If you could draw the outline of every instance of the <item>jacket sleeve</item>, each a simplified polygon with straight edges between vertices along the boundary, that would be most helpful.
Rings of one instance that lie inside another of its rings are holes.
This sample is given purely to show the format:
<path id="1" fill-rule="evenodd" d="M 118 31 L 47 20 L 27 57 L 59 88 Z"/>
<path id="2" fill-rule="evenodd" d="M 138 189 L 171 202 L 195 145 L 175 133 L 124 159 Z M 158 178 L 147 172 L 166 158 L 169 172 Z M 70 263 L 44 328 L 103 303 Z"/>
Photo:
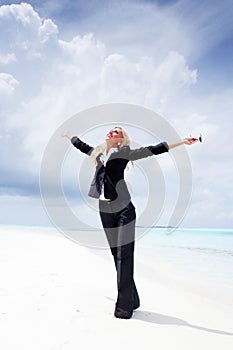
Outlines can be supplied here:
<path id="1" fill-rule="evenodd" d="M 150 146 L 142 147 L 135 149 L 129 149 L 127 153 L 127 159 L 131 160 L 132 161 L 144 158 L 151 156 L 160 154 L 169 151 L 169 147 L 167 143 L 168 142 L 163 142 L 156 145 Z"/>
<path id="2" fill-rule="evenodd" d="M 75 147 L 81 151 L 82 152 L 90 156 L 92 152 L 94 149 L 95 148 L 87 144 L 82 141 L 76 136 L 75 136 L 71 138 L 71 142 L 74 146 Z"/>

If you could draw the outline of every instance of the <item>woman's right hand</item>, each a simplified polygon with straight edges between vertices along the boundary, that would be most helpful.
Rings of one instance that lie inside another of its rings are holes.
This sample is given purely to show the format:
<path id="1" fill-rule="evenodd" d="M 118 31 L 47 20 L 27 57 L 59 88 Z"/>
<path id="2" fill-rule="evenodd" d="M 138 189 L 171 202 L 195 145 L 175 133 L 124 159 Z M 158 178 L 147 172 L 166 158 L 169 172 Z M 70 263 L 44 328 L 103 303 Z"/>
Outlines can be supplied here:
<path id="1" fill-rule="evenodd" d="M 67 137 L 70 141 L 72 137 L 68 131 L 64 132 L 61 136 L 62 137 Z"/>
<path id="2" fill-rule="evenodd" d="M 192 137 L 188 137 L 190 138 L 185 138 L 184 140 L 184 144 L 187 145 L 191 145 L 197 142 L 198 140 L 199 139 Z"/>

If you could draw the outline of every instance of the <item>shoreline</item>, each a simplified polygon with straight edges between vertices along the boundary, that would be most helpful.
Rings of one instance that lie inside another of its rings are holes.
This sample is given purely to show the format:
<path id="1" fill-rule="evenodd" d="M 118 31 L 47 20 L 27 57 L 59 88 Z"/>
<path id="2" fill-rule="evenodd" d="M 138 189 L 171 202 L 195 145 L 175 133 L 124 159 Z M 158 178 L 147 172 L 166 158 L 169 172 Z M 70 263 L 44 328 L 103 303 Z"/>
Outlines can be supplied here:
<path id="1" fill-rule="evenodd" d="M 182 230 L 180 231 L 187 230 L 195 230 L 214 231 L 228 231 L 233 232 L 233 228 L 207 227 L 178 227 L 176 228 L 172 226 L 159 226 L 161 225 L 155 226 L 144 226 L 136 225 L 136 228 L 140 229 L 141 228 L 151 229 L 155 228 L 160 229 L 175 228 L 175 232 L 177 230 Z M 52 226 L 44 225 L 36 225 L 16 224 L 0 224 L 0 230 L 4 228 L 8 228 L 12 229 L 17 228 L 38 229 L 43 229 L 47 230 L 48 229 L 52 231 L 54 230 L 58 232 L 58 230 L 55 226 L 51 225 Z M 83 228 L 79 228 L 79 230 L 86 230 Z M 96 230 L 96 227 L 92 227 L 93 230 Z M 102 227 L 99 228 L 102 230 Z"/>

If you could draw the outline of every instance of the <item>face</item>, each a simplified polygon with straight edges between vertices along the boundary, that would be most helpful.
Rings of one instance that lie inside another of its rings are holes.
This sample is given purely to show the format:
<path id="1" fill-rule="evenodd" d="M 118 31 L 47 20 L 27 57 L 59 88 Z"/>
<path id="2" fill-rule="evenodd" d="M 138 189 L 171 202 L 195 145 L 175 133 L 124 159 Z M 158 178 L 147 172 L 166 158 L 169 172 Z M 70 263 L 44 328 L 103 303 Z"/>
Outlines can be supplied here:
<path id="1" fill-rule="evenodd" d="M 112 129 L 107 133 L 105 140 L 106 138 L 106 142 L 108 140 L 116 141 L 114 140 L 118 141 L 123 139 L 123 136 L 122 129 L 118 127 L 116 127 Z"/>

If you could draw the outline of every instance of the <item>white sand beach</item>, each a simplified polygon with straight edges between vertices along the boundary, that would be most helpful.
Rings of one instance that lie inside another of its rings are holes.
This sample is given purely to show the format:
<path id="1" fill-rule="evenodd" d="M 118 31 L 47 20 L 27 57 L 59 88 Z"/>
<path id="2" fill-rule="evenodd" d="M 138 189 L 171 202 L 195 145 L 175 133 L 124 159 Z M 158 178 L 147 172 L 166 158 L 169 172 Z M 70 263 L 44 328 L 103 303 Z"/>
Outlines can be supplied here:
<path id="1" fill-rule="evenodd" d="M 116 295 L 116 281 L 115 268 L 109 251 L 95 251 L 78 245 L 54 230 L 26 228 L 0 228 L 0 348 L 6 350 L 20 349 L 27 350 L 121 349 L 194 349 L 229 350 L 233 349 L 233 310 L 224 302 L 208 297 L 188 288 L 179 275 L 179 284 L 174 270 L 160 264 L 156 270 L 149 270 L 147 260 L 143 264 L 138 246 L 135 253 L 135 279 L 141 300 L 141 305 L 130 320 L 117 319 L 113 317 L 114 306 Z"/>

